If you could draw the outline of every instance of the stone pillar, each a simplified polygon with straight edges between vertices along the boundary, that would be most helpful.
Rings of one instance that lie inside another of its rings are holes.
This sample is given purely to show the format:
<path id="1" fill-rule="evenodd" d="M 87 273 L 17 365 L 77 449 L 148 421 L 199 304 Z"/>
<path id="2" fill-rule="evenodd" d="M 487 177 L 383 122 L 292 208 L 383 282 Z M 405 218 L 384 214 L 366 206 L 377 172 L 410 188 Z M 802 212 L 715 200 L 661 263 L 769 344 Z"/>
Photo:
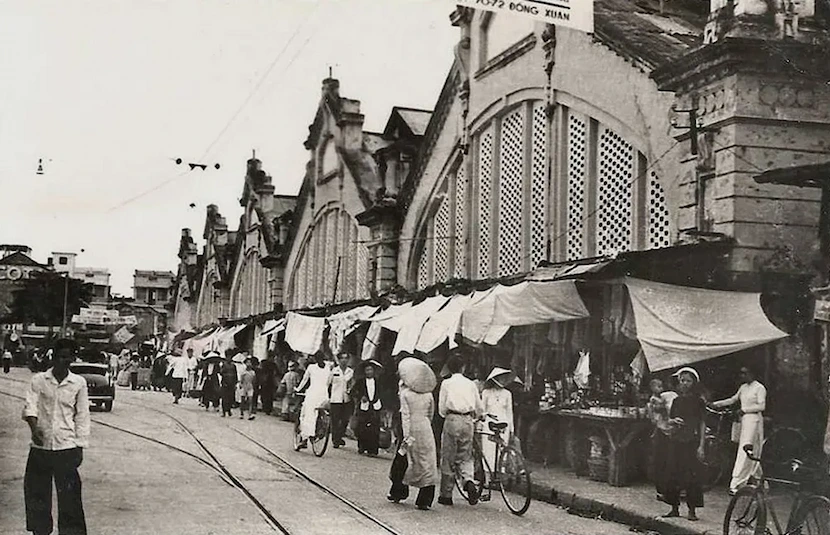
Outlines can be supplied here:
<path id="1" fill-rule="evenodd" d="M 375 274 L 375 279 L 372 283 L 372 287 L 379 293 L 383 292 L 395 286 L 397 282 L 397 266 L 398 232 L 394 221 L 385 220 L 376 226 L 372 228 L 372 235 L 377 244 L 374 248 Z"/>
<path id="2" fill-rule="evenodd" d="M 718 11 L 709 21 L 720 26 L 709 31 L 706 46 L 694 50 L 651 73 L 661 89 L 675 92 L 677 110 L 696 110 L 700 128 L 697 139 L 698 155 L 691 155 L 689 130 L 679 130 L 677 138 L 686 149 L 682 174 L 676 181 L 684 199 L 677 214 L 680 233 L 702 231 L 718 232 L 734 239 L 723 282 L 736 290 L 769 292 L 772 284 L 793 289 L 809 274 L 820 211 L 820 190 L 756 183 L 754 177 L 769 169 L 827 161 L 830 144 L 830 67 L 826 49 L 803 38 L 779 40 L 770 17 L 759 19 L 754 12 L 761 4 L 743 0 L 735 4 L 735 14 Z M 810 319 L 803 310 L 795 311 L 791 338 L 777 344 L 773 361 L 778 388 L 808 390 L 813 356 L 808 352 Z M 689 115 L 682 112 L 675 122 L 688 126 Z"/>

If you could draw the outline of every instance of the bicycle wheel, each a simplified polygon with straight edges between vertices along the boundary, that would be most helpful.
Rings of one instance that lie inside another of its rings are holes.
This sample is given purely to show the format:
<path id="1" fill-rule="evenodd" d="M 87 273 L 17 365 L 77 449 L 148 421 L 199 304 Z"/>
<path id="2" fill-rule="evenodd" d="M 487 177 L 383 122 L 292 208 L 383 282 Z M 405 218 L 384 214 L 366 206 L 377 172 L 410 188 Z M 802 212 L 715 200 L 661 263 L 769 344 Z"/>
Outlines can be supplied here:
<path id="1" fill-rule="evenodd" d="M 294 427 L 292 435 L 292 446 L 295 451 L 299 451 L 301 448 L 302 441 L 300 432 L 300 428 L 299 421 L 294 421 Z"/>
<path id="2" fill-rule="evenodd" d="M 530 474 L 520 453 L 515 449 L 509 446 L 501 450 L 496 466 L 496 476 L 498 480 L 500 491 L 507 507 L 514 515 L 522 515 L 528 510 L 531 500 L 531 483 Z"/>
<path id="3" fill-rule="evenodd" d="M 484 464 L 480 448 L 476 442 L 474 442 L 473 451 L 473 474 L 474 472 L 473 483 L 475 484 L 477 495 L 481 498 L 484 488 Z M 465 500 L 469 501 L 469 495 L 464 487 L 464 482 L 457 472 L 455 481 L 456 487 L 459 493 Z"/>
<path id="4" fill-rule="evenodd" d="M 710 490 L 722 481 L 731 460 L 727 454 L 725 445 L 719 441 L 707 441 L 705 455 L 703 463 L 703 477 L 702 486 L 704 491 Z"/>
<path id="5" fill-rule="evenodd" d="M 754 487 L 744 487 L 733 496 L 727 508 L 724 518 L 723 535 L 764 535 L 766 531 L 766 507 L 760 495 L 760 490 Z"/>
<path id="6" fill-rule="evenodd" d="M 787 533 L 801 535 L 826 535 L 830 534 L 830 499 L 823 496 L 810 496 L 798 509 L 792 516 L 788 523 L 787 529 Z"/>
<path id="7" fill-rule="evenodd" d="M 317 432 L 314 437 L 310 438 L 312 450 L 315 456 L 322 457 L 325 453 L 329 442 L 330 432 L 330 418 L 327 412 L 321 411 L 318 415 L 316 426 L 316 430 Z"/>

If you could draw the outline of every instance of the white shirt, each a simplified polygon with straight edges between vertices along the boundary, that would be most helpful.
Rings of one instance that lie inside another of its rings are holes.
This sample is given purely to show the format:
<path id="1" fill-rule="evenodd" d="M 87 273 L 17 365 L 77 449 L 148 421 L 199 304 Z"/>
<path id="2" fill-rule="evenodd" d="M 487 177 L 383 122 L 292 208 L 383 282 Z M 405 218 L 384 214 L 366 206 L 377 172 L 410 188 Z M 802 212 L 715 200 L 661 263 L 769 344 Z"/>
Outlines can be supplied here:
<path id="1" fill-rule="evenodd" d="M 750 383 L 745 383 L 740 386 L 738 392 L 730 398 L 713 403 L 717 407 L 730 406 L 740 402 L 741 410 L 746 414 L 760 414 L 766 409 L 766 388 L 759 382 L 754 380 Z"/>
<path id="2" fill-rule="evenodd" d="M 171 366 L 172 370 L 172 377 L 178 379 L 186 379 L 188 376 L 188 359 L 183 356 L 176 356 L 172 358 Z"/>
<path id="3" fill-rule="evenodd" d="M 376 386 L 376 382 L 374 378 L 365 378 L 366 390 L 366 397 L 370 400 L 375 399 Z M 380 399 L 378 399 L 372 404 L 373 410 L 379 410 L 383 407 Z M 369 410 L 370 405 L 370 401 L 361 401 L 361 410 L 365 411 Z"/>
<path id="4" fill-rule="evenodd" d="M 31 447 L 47 450 L 63 450 L 88 446 L 90 431 L 90 417 L 87 384 L 83 377 L 70 372 L 59 385 L 51 370 L 34 375 L 26 392 L 23 419 L 33 417 L 37 418 L 37 428 L 42 434 L 43 444 L 39 446 L 32 443 Z"/>
<path id="5" fill-rule="evenodd" d="M 332 370 L 328 380 L 330 391 L 330 403 L 347 403 L 349 400 L 347 389 L 349 383 L 352 379 L 354 374 L 354 370 L 348 367 L 343 371 L 338 365 Z"/>
<path id="6" fill-rule="evenodd" d="M 13 357 L 11 353 L 7 350 L 5 351 L 4 352 L 2 358 L 8 360 L 12 360 Z"/>
<path id="7" fill-rule="evenodd" d="M 482 401 L 475 383 L 459 373 L 455 373 L 449 378 L 443 381 L 440 388 L 438 409 L 441 416 L 445 418 L 448 414 L 452 413 L 463 414 L 472 413 L 476 416 L 480 416 L 483 412 L 482 407 Z"/>
<path id="8" fill-rule="evenodd" d="M 198 363 L 198 359 L 195 358 L 197 357 L 187 357 L 187 366 L 189 371 L 195 371 L 197 367 Z"/>

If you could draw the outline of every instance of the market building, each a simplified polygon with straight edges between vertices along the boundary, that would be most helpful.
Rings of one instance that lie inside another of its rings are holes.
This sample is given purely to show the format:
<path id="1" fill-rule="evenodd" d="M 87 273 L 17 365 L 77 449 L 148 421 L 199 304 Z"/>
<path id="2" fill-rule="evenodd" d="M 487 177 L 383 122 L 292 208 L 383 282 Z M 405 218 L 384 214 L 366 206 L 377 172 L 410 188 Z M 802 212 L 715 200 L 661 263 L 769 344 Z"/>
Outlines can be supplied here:
<path id="1" fill-rule="evenodd" d="M 236 238 L 237 232 L 229 231 L 226 220 L 220 213 L 216 205 L 208 205 L 203 236 L 205 242 L 203 256 L 204 267 L 201 276 L 201 280 L 196 311 L 196 325 L 201 327 L 219 323 L 220 319 L 228 319 L 230 312 L 230 289 L 232 277 L 233 260 L 235 256 Z"/>
<path id="2" fill-rule="evenodd" d="M 199 253 L 198 247 L 193 239 L 191 229 L 182 229 L 178 254 L 179 263 L 172 290 L 173 321 L 170 327 L 174 334 L 193 331 L 197 325 L 195 315 L 198 302 L 203 266 L 203 257 Z"/>
<path id="3" fill-rule="evenodd" d="M 81 267 L 76 264 L 77 257 L 77 253 L 64 252 L 53 252 L 46 263 L 59 273 L 68 273 L 70 277 L 92 285 L 93 300 L 93 304 L 107 304 L 110 299 L 110 274 L 109 270 L 105 268 L 89 267 Z"/>

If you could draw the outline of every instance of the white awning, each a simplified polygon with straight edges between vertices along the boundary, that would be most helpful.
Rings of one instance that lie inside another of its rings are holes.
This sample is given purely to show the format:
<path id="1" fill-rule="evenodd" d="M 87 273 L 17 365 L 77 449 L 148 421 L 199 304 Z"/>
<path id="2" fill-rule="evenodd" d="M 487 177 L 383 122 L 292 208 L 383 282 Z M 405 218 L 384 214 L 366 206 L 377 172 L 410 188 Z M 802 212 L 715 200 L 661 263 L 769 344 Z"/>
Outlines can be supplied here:
<path id="1" fill-rule="evenodd" d="M 325 327 L 325 318 L 319 317 L 307 316 L 291 312 L 286 315 L 286 325 L 285 342 L 294 350 L 309 355 L 316 354 L 322 345 L 323 335 Z"/>
<path id="2" fill-rule="evenodd" d="M 678 286 L 625 277 L 624 281 L 629 291 L 636 323 L 637 334 L 651 371 L 658 371 L 677 367 L 735 352 L 789 336 L 769 322 L 760 304 L 760 294 L 720 291 Z"/>
<path id="3" fill-rule="evenodd" d="M 462 314 L 462 335 L 472 342 L 494 345 L 505 335 L 510 326 L 530 325 L 558 321 L 566 321 L 588 317 L 589 313 L 576 289 L 575 282 L 571 280 L 545 282 L 526 281 L 512 286 L 499 286 L 492 293 L 477 304 L 465 310 Z"/>
<path id="4" fill-rule="evenodd" d="M 330 327 L 329 334 L 329 344 L 332 354 L 337 354 L 341 349 L 345 338 L 359 327 L 360 323 L 368 320 L 378 310 L 378 306 L 364 305 L 350 310 L 331 315 L 326 320 Z"/>
<path id="5" fill-rule="evenodd" d="M 267 320 L 263 327 L 262 331 L 259 336 L 261 337 L 265 337 L 269 335 L 275 334 L 285 329 L 285 325 L 286 321 L 285 318 L 281 318 L 277 320 Z"/>
<path id="6" fill-rule="evenodd" d="M 398 335 L 392 353 L 393 356 L 403 352 L 412 354 L 425 323 L 431 316 L 437 312 L 449 301 L 449 297 L 441 295 L 430 297 L 414 306 L 406 313 L 401 316 L 402 320 L 402 324 L 398 330 Z"/>
<path id="7" fill-rule="evenodd" d="M 393 305 L 384 310 L 378 312 L 375 316 L 371 317 L 369 321 L 383 327 L 397 332 L 403 324 L 404 320 L 400 318 L 412 308 L 412 301 L 397 305 Z"/>
<path id="8" fill-rule="evenodd" d="M 449 344 L 450 349 L 457 347 L 455 339 L 457 333 L 460 332 L 462 315 L 465 310 L 475 305 L 493 292 L 494 287 L 483 291 L 477 291 L 467 295 L 454 295 L 445 306 L 429 317 L 422 328 L 414 349 L 424 353 L 428 353 L 436 349 L 446 340 Z"/>

